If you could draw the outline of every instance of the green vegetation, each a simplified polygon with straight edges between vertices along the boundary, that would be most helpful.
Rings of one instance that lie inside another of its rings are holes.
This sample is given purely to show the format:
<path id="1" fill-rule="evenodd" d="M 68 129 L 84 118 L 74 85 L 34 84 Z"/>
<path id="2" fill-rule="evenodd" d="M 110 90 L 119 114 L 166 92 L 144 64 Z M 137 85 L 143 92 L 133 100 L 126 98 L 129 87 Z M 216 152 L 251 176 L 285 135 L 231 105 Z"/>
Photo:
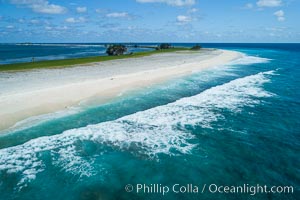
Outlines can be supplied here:
<path id="1" fill-rule="evenodd" d="M 71 67 L 74 65 L 86 64 L 89 63 L 100 62 L 119 59 L 132 58 L 147 56 L 159 53 L 172 52 L 183 50 L 190 50 L 187 48 L 182 47 L 180 48 L 175 48 L 156 50 L 158 51 L 139 52 L 131 54 L 127 54 L 116 56 L 102 56 L 88 57 L 82 58 L 68 59 L 58 60 L 42 61 L 38 61 L 26 63 L 22 63 L 10 64 L 0 65 L 0 72 L 7 71 L 18 71 L 22 70 L 41 69 L 60 68 Z"/>
<path id="2" fill-rule="evenodd" d="M 198 44 L 194 46 L 190 49 L 193 50 L 200 50 L 202 47 Z"/>
<path id="3" fill-rule="evenodd" d="M 109 46 L 108 47 L 106 51 L 106 53 L 110 56 L 116 56 L 123 55 L 127 50 L 127 49 L 125 45 L 118 44 L 114 44 Z"/>
<path id="4" fill-rule="evenodd" d="M 171 44 L 167 43 L 164 43 L 160 44 L 157 48 L 156 46 L 156 50 L 167 49 L 168 49 L 172 48 Z"/>

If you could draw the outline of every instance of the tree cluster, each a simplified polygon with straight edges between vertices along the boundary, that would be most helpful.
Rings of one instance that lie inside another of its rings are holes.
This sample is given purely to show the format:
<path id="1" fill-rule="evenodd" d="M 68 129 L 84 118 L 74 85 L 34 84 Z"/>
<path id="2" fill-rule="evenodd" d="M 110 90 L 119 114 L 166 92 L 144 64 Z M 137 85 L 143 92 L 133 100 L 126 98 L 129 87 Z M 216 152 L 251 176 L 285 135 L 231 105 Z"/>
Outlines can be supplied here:
<path id="1" fill-rule="evenodd" d="M 192 50 L 200 50 L 202 47 L 198 44 L 197 44 L 190 49 Z"/>
<path id="2" fill-rule="evenodd" d="M 156 47 L 156 50 L 167 49 L 173 48 L 171 47 L 173 46 L 169 43 L 163 43 L 157 46 L 159 47 Z"/>
<path id="3" fill-rule="evenodd" d="M 107 48 L 106 53 L 110 56 L 115 56 L 122 55 L 127 51 L 127 47 L 125 45 L 119 44 L 112 44 L 114 45 L 109 45 Z"/>

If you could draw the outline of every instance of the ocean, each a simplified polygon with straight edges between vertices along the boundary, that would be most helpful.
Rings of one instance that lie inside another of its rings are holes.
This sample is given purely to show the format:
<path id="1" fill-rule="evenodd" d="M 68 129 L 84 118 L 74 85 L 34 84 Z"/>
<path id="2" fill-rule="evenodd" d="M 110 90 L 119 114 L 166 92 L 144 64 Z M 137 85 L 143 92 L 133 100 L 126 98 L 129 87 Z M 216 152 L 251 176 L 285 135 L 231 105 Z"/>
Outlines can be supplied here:
<path id="1" fill-rule="evenodd" d="M 300 44 L 202 44 L 203 47 L 227 49 L 242 52 L 244 56 L 225 65 L 219 66 L 186 76 L 169 80 L 163 83 L 126 93 L 104 104 L 75 108 L 68 113 L 56 113 L 31 119 L 18 127 L 0 135 L 0 200 L 17 199 L 25 200 L 41 199 L 45 200 L 60 199 L 66 200 L 107 199 L 259 199 L 297 200 L 300 195 L 300 64 Z M 1 55 L 1 62 L 14 62 L 11 60 L 30 58 L 30 56 L 8 56 L 6 60 Z M 63 54 L 73 54 L 65 49 Z M 267 191 L 262 191 L 261 187 L 266 187 Z M 288 193 L 286 187 L 293 188 Z M 193 44 L 175 44 L 186 46 Z"/>
<path id="2" fill-rule="evenodd" d="M 30 62 L 34 59 L 34 61 L 55 60 L 63 59 L 76 58 L 96 56 L 101 56 L 106 55 L 106 47 L 104 43 L 54 43 L 50 44 L 44 43 L 38 43 L 28 44 L 24 43 L 16 44 L 12 43 L 8 44 L 1 43 L 0 46 L 0 65 L 3 64 Z M 146 51 L 153 50 L 148 48 L 138 48 L 128 47 L 128 52 L 135 52 Z"/>

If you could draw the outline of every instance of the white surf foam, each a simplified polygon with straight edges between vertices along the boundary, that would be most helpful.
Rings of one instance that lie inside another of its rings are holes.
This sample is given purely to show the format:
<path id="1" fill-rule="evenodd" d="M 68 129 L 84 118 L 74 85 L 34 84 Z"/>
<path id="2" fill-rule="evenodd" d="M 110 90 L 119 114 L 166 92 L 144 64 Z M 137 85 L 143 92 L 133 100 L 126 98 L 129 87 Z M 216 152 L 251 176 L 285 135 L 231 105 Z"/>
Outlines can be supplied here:
<path id="1" fill-rule="evenodd" d="M 87 141 L 103 146 L 110 147 L 118 151 L 127 151 L 137 156 L 159 159 L 159 155 L 164 154 L 171 156 L 191 153 L 193 149 L 197 144 L 196 136 L 185 128 L 187 126 L 198 126 L 209 128 L 211 123 L 223 118 L 222 111 L 227 110 L 233 112 L 238 112 L 245 106 L 253 106 L 260 103 L 262 97 L 269 97 L 273 95 L 262 88 L 263 84 L 270 81 L 269 77 L 273 72 L 269 71 L 237 79 L 219 86 L 208 89 L 197 95 L 181 99 L 175 102 L 126 116 L 113 121 L 105 122 L 77 129 L 68 130 L 59 135 L 50 136 L 37 138 L 21 145 L 0 150 L 0 172 L 11 173 L 18 173 L 21 177 L 19 184 L 21 186 L 29 182 L 35 178 L 37 173 L 45 170 L 44 153 L 48 151 L 54 166 L 62 168 L 64 171 L 84 176 L 89 176 L 93 174 L 93 159 L 89 156 L 82 156 L 80 150 L 83 147 L 79 145 Z"/>
<path id="2" fill-rule="evenodd" d="M 242 56 L 239 58 L 234 60 L 227 64 L 230 65 L 247 65 L 259 63 L 267 63 L 271 61 L 271 59 L 267 58 L 260 57 L 254 56 L 249 56 L 245 54 L 243 54 L 241 53 Z"/>
<path id="3" fill-rule="evenodd" d="M 58 150 L 51 150 L 51 157 L 54 158 L 52 164 L 60 168 L 66 172 L 76 175 L 78 174 L 80 177 L 78 178 L 85 177 L 83 176 L 89 177 L 95 174 L 96 172 L 92 167 L 93 162 L 94 164 L 94 159 L 92 158 L 87 161 L 82 158 L 82 156 L 78 155 L 75 144 L 70 146 L 65 147 L 67 148 L 61 148 Z"/>

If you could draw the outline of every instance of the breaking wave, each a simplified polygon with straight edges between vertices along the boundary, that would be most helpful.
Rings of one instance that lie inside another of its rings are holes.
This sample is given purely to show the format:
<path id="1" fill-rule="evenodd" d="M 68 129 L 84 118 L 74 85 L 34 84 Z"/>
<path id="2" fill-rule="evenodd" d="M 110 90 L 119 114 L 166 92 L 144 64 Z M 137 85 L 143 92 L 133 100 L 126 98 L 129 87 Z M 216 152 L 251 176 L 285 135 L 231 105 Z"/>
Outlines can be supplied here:
<path id="1" fill-rule="evenodd" d="M 159 159 L 159 155 L 177 156 L 192 153 L 192 151 L 197 145 L 197 136 L 193 134 L 185 127 L 190 126 L 196 126 L 204 128 L 212 128 L 212 123 L 224 118 L 222 111 L 227 110 L 231 112 L 240 112 L 244 106 L 254 106 L 258 104 L 265 98 L 274 95 L 262 89 L 264 84 L 270 81 L 270 77 L 275 71 L 268 71 L 236 79 L 225 84 L 210 88 L 195 96 L 184 98 L 172 103 L 136 113 L 111 121 L 101 123 L 77 129 L 68 130 L 58 135 L 37 138 L 18 146 L 11 147 L 0 150 L 0 174 L 17 174 L 19 178 L 18 187 L 21 188 L 31 181 L 35 179 L 37 174 L 44 171 L 49 162 L 44 161 L 50 159 L 53 166 L 60 168 L 66 172 L 83 176 L 91 176 L 95 173 L 93 166 L 95 155 L 103 154 L 107 151 L 125 151 L 131 153 L 132 155 L 148 159 L 150 158 Z M 99 146 L 101 150 L 90 154 L 85 153 L 83 145 L 86 142 Z"/>
<path id="2" fill-rule="evenodd" d="M 241 54 L 243 55 L 239 58 L 234 60 L 229 63 L 231 65 L 246 65 L 260 63 L 267 63 L 271 61 L 272 60 L 268 58 L 264 58 L 255 56 L 249 56 L 245 54 Z"/>

